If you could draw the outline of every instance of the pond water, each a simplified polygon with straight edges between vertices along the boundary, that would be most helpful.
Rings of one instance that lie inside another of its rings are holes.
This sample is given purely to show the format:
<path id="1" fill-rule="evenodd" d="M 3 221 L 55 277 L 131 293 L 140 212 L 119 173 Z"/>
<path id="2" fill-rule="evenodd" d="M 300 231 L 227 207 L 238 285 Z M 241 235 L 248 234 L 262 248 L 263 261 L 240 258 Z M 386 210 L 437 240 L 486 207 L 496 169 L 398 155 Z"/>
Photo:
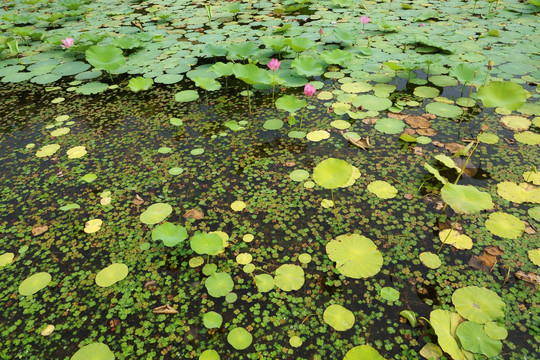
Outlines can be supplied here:
<path id="1" fill-rule="evenodd" d="M 0 12 L 5 38 L 21 40 L 8 24 L 44 32 L 43 39 L 27 35 L 18 58 L 5 47 L 1 64 L 0 153 L 2 187 L 0 201 L 1 358 L 79 359 L 90 353 L 93 359 L 427 359 L 534 359 L 538 351 L 538 278 L 540 178 L 537 172 L 540 125 L 538 50 L 538 10 L 534 4 L 514 2 L 389 2 L 245 3 L 235 16 L 235 3 L 216 2 L 209 25 L 204 2 L 138 2 L 106 5 L 101 12 L 86 3 L 52 24 L 22 18 L 27 15 L 48 15 L 78 1 L 10 4 Z M 96 41 L 98 47 L 143 30 L 138 47 L 122 49 L 128 60 L 112 74 L 91 72 L 90 37 L 100 35 L 94 25 L 108 24 L 105 37 Z M 271 50 L 267 39 L 299 39 L 297 51 Z M 131 91 L 128 82 L 139 74 L 154 81 L 147 90 Z M 237 64 L 227 81 L 211 70 L 216 62 Z M 59 51 L 58 41 L 77 31 L 75 48 Z M 264 65 L 273 57 L 283 60 L 275 75 Z M 226 48 L 245 40 L 253 48 Z M 477 87 L 463 84 L 473 71 Z M 303 86 L 312 84 L 316 93 L 306 97 Z M 362 15 L 372 18 L 364 27 L 357 18 Z M 286 110 L 305 100 L 292 115 Z M 284 80 L 271 89 L 276 75 Z M 249 68 L 248 61 L 266 74 Z"/>

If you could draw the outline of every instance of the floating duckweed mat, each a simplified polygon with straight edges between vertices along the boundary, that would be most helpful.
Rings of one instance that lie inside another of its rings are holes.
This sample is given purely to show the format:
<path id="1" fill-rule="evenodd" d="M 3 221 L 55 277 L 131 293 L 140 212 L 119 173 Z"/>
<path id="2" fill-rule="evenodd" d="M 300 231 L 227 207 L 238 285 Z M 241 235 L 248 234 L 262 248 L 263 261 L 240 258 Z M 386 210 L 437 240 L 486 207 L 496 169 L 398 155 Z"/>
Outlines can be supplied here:
<path id="1" fill-rule="evenodd" d="M 6 2 L 0 10 L 0 160 L 3 186 L 0 190 L 0 292 L 1 358 L 72 359 L 395 359 L 534 358 L 538 350 L 538 244 L 540 189 L 538 185 L 539 118 L 539 1 L 356 2 L 347 0 L 226 2 L 176 1 L 89 2 L 80 0 Z"/>

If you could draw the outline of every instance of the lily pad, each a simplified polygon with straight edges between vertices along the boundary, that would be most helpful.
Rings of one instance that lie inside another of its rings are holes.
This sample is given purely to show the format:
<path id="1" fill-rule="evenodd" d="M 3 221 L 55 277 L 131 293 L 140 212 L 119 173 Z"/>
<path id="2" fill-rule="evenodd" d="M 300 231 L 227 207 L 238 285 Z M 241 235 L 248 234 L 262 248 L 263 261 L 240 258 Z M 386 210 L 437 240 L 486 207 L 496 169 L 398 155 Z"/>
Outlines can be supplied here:
<path id="1" fill-rule="evenodd" d="M 49 144 L 51 145 L 46 145 L 42 147 L 36 152 L 36 156 L 39 157 L 46 157 L 51 156 L 57 152 L 60 148 L 60 145 L 56 144 Z"/>
<path id="2" fill-rule="evenodd" d="M 375 125 L 375 129 L 383 133 L 388 134 L 397 134 L 403 131 L 405 124 L 402 120 L 394 118 L 381 118 L 383 119 L 378 119 Z"/>
<path id="3" fill-rule="evenodd" d="M 522 235 L 525 229 L 525 225 L 523 221 L 513 215 L 501 212 L 495 212 L 491 213 L 485 223 L 486 228 L 493 234 L 503 238 L 516 239 Z"/>
<path id="4" fill-rule="evenodd" d="M 465 360 L 465 358 L 455 336 L 456 329 L 463 319 L 456 313 L 447 310 L 437 309 L 430 312 L 430 322 L 437 336 L 439 344 L 443 351 L 451 355 L 453 360 Z"/>
<path id="5" fill-rule="evenodd" d="M 179 225 L 175 225 L 168 222 L 163 223 L 154 228 L 152 232 L 152 240 L 162 240 L 165 246 L 173 247 L 179 244 L 188 238 L 187 230 L 183 227 Z"/>
<path id="6" fill-rule="evenodd" d="M 425 110 L 429 113 L 435 114 L 435 115 L 448 118 L 456 118 L 462 115 L 463 111 L 460 107 L 453 105 L 441 102 L 432 102 L 425 107 Z"/>
<path id="7" fill-rule="evenodd" d="M 271 291 L 274 287 L 275 286 L 274 279 L 271 275 L 267 274 L 266 274 L 255 275 L 254 279 L 259 292 L 266 292 Z"/>
<path id="8" fill-rule="evenodd" d="M 488 193 L 479 191 L 473 186 L 455 185 L 447 182 L 442 188 L 441 193 L 443 200 L 451 206 L 453 210 L 459 213 L 473 214 L 483 210 L 491 209 L 494 205 L 491 197 Z"/>
<path id="9" fill-rule="evenodd" d="M 511 182 L 502 182 L 497 184 L 497 194 L 506 200 L 518 203 L 530 202 L 533 203 L 540 203 L 540 188 L 531 184 L 526 183 L 522 183 L 518 184 Z"/>
<path id="10" fill-rule="evenodd" d="M 86 147 L 84 146 L 77 146 L 72 148 L 67 151 L 68 158 L 73 159 L 74 159 L 80 158 L 87 154 Z"/>
<path id="11" fill-rule="evenodd" d="M 471 249 L 473 244 L 472 239 L 466 235 L 458 233 L 456 230 L 446 229 L 439 232 L 439 239 L 445 244 L 451 245 L 457 249 L 463 250 L 466 249 Z"/>
<path id="12" fill-rule="evenodd" d="M 484 330 L 487 335 L 491 338 L 497 340 L 501 340 L 505 339 L 508 335 L 508 331 L 503 327 L 494 322 L 489 322 L 484 325 Z"/>
<path id="13" fill-rule="evenodd" d="M 419 256 L 421 262 L 426 266 L 432 269 L 436 269 L 440 267 L 442 263 L 440 257 L 436 254 L 429 252 L 421 252 Z"/>
<path id="14" fill-rule="evenodd" d="M 14 258 L 14 253 L 11 253 L 7 252 L 9 253 L 4 253 L 1 255 L 0 256 L 0 268 L 12 263 L 12 262 Z"/>
<path id="15" fill-rule="evenodd" d="M 87 49 L 85 53 L 86 60 L 97 69 L 102 69 L 111 72 L 118 69 L 124 64 L 126 60 L 122 53 L 122 50 L 112 45 L 102 46 L 98 45 L 94 45 Z"/>
<path id="16" fill-rule="evenodd" d="M 472 286 L 468 286 L 456 290 L 452 296 L 452 301 L 458 313 L 465 318 L 480 324 L 499 319 L 504 317 L 504 312 L 505 304 L 497 294 L 493 291 L 483 287 Z"/>
<path id="17" fill-rule="evenodd" d="M 84 232 L 89 234 L 94 233 L 100 230 L 103 222 L 101 219 L 92 219 L 88 221 L 87 221 L 83 230 L 84 230 Z"/>
<path id="18" fill-rule="evenodd" d="M 336 262 L 336 269 L 342 274 L 349 277 L 359 279 L 373 276 L 379 272 L 383 263 L 383 259 L 382 255 L 377 249 L 376 245 L 369 239 L 361 235 L 355 234 L 350 235 L 341 235 L 330 241 L 326 246 L 326 250 L 330 259 Z"/>
<path id="19" fill-rule="evenodd" d="M 284 124 L 285 123 L 281 120 L 277 119 L 272 119 L 265 121 L 265 123 L 263 124 L 263 128 L 269 130 L 277 130 L 282 128 Z"/>
<path id="20" fill-rule="evenodd" d="M 459 338 L 464 349 L 475 353 L 483 354 L 489 358 L 498 355 L 502 349 L 502 345 L 501 341 L 493 339 L 486 334 L 482 325 L 471 321 L 465 321 L 458 326 L 456 330 L 456 334 Z"/>
<path id="21" fill-rule="evenodd" d="M 218 253 L 223 247 L 223 240 L 218 234 L 214 233 L 197 232 L 190 238 L 190 243 L 191 249 L 195 251 L 198 255 L 207 254 L 212 255 Z"/>
<path id="22" fill-rule="evenodd" d="M 383 199 L 387 199 L 394 198 L 398 192 L 396 188 L 387 182 L 378 180 L 370 183 L 367 187 L 368 191 L 369 191 L 374 194 L 378 197 Z"/>
<path id="23" fill-rule="evenodd" d="M 233 289 L 234 283 L 231 277 L 228 273 L 220 272 L 215 272 L 205 280 L 205 286 L 209 294 L 214 297 L 223 297 L 230 293 Z"/>
<path id="24" fill-rule="evenodd" d="M 158 223 L 164 220 L 168 216 L 172 213 L 172 208 L 169 204 L 163 203 L 156 203 L 152 205 L 140 215 L 140 220 L 145 224 L 149 225 Z"/>
<path id="25" fill-rule="evenodd" d="M 380 289 L 380 294 L 382 298 L 388 301 L 395 301 L 399 300 L 400 295 L 399 291 L 391 287 L 384 287 Z"/>
<path id="26" fill-rule="evenodd" d="M 483 105 L 489 108 L 494 107 L 501 107 L 511 111 L 519 109 L 526 101 L 528 92 L 522 88 L 522 86 L 513 82 L 493 81 L 489 85 L 480 87 L 477 93 L 477 97 L 483 102 Z"/>
<path id="27" fill-rule="evenodd" d="M 356 346 L 349 350 L 345 355 L 344 360 L 385 360 L 379 353 L 376 349 L 368 345 L 359 345 L 361 346 Z"/>
<path id="28" fill-rule="evenodd" d="M 251 334 L 245 329 L 241 327 L 237 327 L 230 331 L 227 337 L 227 340 L 231 346 L 232 346 L 237 350 L 243 350 L 247 348 L 251 345 L 253 338 Z"/>
<path id="29" fill-rule="evenodd" d="M 324 188 L 333 189 L 345 185 L 349 180 L 353 170 L 351 165 L 346 162 L 346 161 L 334 158 L 328 158 L 319 163 L 315 168 L 313 174 L 313 178 L 316 183 Z"/>
<path id="30" fill-rule="evenodd" d="M 323 318 L 325 322 L 333 328 L 338 331 L 345 331 L 349 329 L 354 325 L 355 321 L 354 315 L 351 311 L 340 305 L 334 304 L 326 308 L 323 314 Z"/>
<path id="31" fill-rule="evenodd" d="M 532 122 L 528 119 L 524 117 L 518 116 L 505 116 L 501 118 L 500 122 L 502 126 L 511 130 L 518 131 L 528 130 Z"/>
<path id="32" fill-rule="evenodd" d="M 219 356 L 218 352 L 212 349 L 211 349 L 203 351 L 199 357 L 199 360 L 220 360 L 220 356 Z"/>
<path id="33" fill-rule="evenodd" d="M 223 317 L 218 313 L 213 311 L 209 311 L 208 313 L 204 314 L 203 319 L 203 323 L 204 325 L 207 329 L 218 328 L 220 327 L 223 321 Z"/>
<path id="34" fill-rule="evenodd" d="M 540 143 L 540 134 L 535 133 L 529 130 L 517 133 L 514 134 L 514 138 L 519 142 L 528 145 L 539 145 Z"/>
<path id="35" fill-rule="evenodd" d="M 175 100 L 179 102 L 190 102 L 198 99 L 199 95 L 197 91 L 195 90 L 185 90 L 179 92 L 175 94 Z"/>
<path id="36" fill-rule="evenodd" d="M 289 264 L 285 264 L 277 268 L 275 272 L 274 282 L 277 287 L 285 291 L 291 291 L 300 289 L 304 283 L 305 279 L 303 270 L 300 266 Z"/>
<path id="37" fill-rule="evenodd" d="M 306 170 L 300 169 L 299 169 L 292 171 L 289 175 L 290 179 L 294 181 L 301 182 L 309 178 L 309 174 Z"/>
<path id="38" fill-rule="evenodd" d="M 114 263 L 109 266 L 105 268 L 98 272 L 95 279 L 96 284 L 101 287 L 108 287 L 123 279 L 127 276 L 128 272 L 128 268 L 125 264 L 119 263 Z"/>
<path id="39" fill-rule="evenodd" d="M 46 287 L 52 279 L 51 275 L 46 272 L 39 272 L 27 278 L 19 285 L 18 290 L 19 293 L 24 296 L 28 296 L 33 294 Z"/>
<path id="40" fill-rule="evenodd" d="M 92 343 L 85 346 L 78 350 L 69 360 L 114 360 L 115 356 L 113 352 L 109 349 L 109 347 L 103 343 L 99 343 L 95 342 L 97 343 Z"/>

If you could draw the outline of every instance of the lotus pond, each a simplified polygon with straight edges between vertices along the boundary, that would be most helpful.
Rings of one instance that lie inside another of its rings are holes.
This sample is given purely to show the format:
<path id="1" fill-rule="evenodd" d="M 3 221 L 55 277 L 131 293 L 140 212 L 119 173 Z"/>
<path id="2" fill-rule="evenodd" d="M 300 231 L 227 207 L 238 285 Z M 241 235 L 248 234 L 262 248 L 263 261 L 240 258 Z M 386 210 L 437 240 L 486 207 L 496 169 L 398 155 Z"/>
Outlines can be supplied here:
<path id="1" fill-rule="evenodd" d="M 540 1 L 360 1 L 354 0 L 198 1 L 7 0 L 0 10 L 1 177 L 0 218 L 0 359 L 456 359 L 537 359 L 539 354 L 540 174 L 537 170 L 540 140 L 540 14 Z"/>

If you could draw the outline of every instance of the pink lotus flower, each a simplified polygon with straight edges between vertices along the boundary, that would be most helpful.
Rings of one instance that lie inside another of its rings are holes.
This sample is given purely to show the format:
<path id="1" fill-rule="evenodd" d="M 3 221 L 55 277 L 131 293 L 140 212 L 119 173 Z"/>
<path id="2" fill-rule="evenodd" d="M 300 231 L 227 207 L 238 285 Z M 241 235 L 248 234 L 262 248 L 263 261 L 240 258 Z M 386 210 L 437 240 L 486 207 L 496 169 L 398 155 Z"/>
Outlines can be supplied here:
<path id="1" fill-rule="evenodd" d="M 62 41 L 62 45 L 59 45 L 63 48 L 69 48 L 73 46 L 74 44 L 74 39 L 69 37 L 65 37 L 67 38 L 60 40 Z"/>
<path id="2" fill-rule="evenodd" d="M 309 97 L 311 97 L 316 91 L 315 87 L 309 83 L 305 85 L 304 90 L 304 94 Z"/>
<path id="3" fill-rule="evenodd" d="M 320 28 L 319 33 L 321 36 L 325 33 L 324 32 L 323 28 Z"/>
<path id="4" fill-rule="evenodd" d="M 424 23 L 420 23 L 419 26 L 419 27 L 423 27 L 426 25 Z"/>
<path id="5" fill-rule="evenodd" d="M 272 58 L 267 64 L 268 68 L 273 71 L 276 71 L 280 69 L 281 61 L 277 61 L 279 60 Z"/>
<path id="6" fill-rule="evenodd" d="M 360 18 L 360 22 L 365 25 L 366 23 L 367 25 L 370 21 L 370 18 L 366 16 L 361 16 Z"/>

